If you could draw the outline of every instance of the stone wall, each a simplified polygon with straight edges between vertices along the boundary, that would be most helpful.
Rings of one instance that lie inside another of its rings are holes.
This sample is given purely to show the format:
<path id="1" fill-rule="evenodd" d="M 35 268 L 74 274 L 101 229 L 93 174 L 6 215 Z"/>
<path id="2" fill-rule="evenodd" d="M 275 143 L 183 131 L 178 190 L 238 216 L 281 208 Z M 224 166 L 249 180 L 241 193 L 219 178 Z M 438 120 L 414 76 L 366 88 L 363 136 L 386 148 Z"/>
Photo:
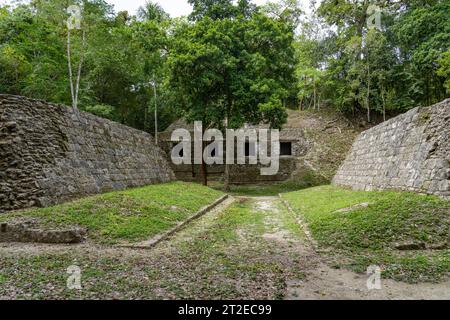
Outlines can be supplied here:
<path id="1" fill-rule="evenodd" d="M 170 181 L 174 179 L 174 175 L 161 149 L 155 146 L 151 135 L 84 112 L 74 112 L 71 108 L 17 96 L 0 95 L 0 212 L 36 206 L 47 206 L 87 195 Z"/>
<path id="2" fill-rule="evenodd" d="M 405 190 L 450 197 L 450 99 L 430 107 L 414 109 L 400 116 L 390 120 L 361 134 L 355 142 L 351 151 L 346 160 L 339 170 L 333 181 L 336 185 L 351 187 L 358 190 L 380 190 L 384 189 Z"/>
<path id="3" fill-rule="evenodd" d="M 237 148 L 235 145 L 235 164 L 229 166 L 230 172 L 230 183 L 238 185 L 249 184 L 261 184 L 283 182 L 291 179 L 294 172 L 299 169 L 298 167 L 301 161 L 299 159 L 307 154 L 310 148 L 310 145 L 305 136 L 303 128 L 289 128 L 280 131 L 280 142 L 290 142 L 292 145 L 292 155 L 288 156 L 281 156 L 279 163 L 279 170 L 277 174 L 268 176 L 261 175 L 261 169 L 269 166 L 260 164 L 254 165 L 248 164 L 248 159 L 246 159 L 246 165 L 237 165 Z M 174 165 L 169 158 L 172 168 L 178 180 L 192 182 L 201 182 L 202 178 L 201 165 Z M 194 134 L 192 124 L 186 124 L 182 119 L 173 124 L 164 132 L 160 136 L 161 146 L 169 157 L 172 151 L 173 146 L 179 143 L 171 142 L 171 136 L 173 131 L 181 128 L 190 131 L 192 138 Z M 208 180 L 212 181 L 223 181 L 225 172 L 225 165 L 212 165 L 207 167 Z M 266 125 L 246 128 L 265 129 L 270 128 Z M 191 146 L 192 154 L 192 164 L 194 161 L 194 142 Z M 223 141 L 224 154 L 226 154 L 226 142 Z M 268 145 L 268 151 L 270 155 L 271 149 L 269 140 Z"/>
<path id="4" fill-rule="evenodd" d="M 297 167 L 298 159 L 294 157 L 281 157 L 279 170 L 277 174 L 267 176 L 261 175 L 261 169 L 269 166 L 245 164 L 247 165 L 230 165 L 230 183 L 236 185 L 273 183 L 286 181 L 290 179 Z M 201 182 L 202 178 L 201 165 L 176 165 L 172 164 L 172 167 L 178 180 L 189 182 Z M 208 180 L 211 181 L 223 181 L 225 172 L 225 165 L 210 165 L 212 166 L 207 166 Z"/>

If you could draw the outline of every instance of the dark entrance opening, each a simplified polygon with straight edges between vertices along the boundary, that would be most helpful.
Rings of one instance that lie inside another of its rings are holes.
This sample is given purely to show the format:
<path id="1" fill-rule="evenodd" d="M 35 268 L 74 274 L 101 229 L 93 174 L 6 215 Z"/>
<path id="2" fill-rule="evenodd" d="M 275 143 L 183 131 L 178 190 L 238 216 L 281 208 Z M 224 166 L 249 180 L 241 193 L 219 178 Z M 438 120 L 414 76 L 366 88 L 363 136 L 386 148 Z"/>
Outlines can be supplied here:
<path id="1" fill-rule="evenodd" d="M 280 145 L 280 155 L 283 156 L 292 156 L 292 142 L 281 142 Z"/>

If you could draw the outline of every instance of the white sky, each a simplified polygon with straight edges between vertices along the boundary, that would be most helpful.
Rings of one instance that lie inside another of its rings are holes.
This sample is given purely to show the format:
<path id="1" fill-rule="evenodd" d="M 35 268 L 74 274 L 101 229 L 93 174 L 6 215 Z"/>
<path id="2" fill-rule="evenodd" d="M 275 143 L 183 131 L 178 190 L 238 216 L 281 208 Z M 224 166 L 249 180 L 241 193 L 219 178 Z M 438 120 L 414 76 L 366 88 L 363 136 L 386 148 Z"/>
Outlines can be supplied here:
<path id="1" fill-rule="evenodd" d="M 154 0 L 154 2 L 158 2 L 172 17 L 178 17 L 183 15 L 187 15 L 191 12 L 191 8 L 187 0 Z M 127 11 L 132 14 L 135 14 L 138 8 L 144 5 L 146 1 L 144 0 L 106 0 L 106 2 L 114 5 L 116 12 L 128 10 Z M 270 0 L 252 0 L 252 2 L 259 5 L 267 3 Z M 0 4 L 10 4 L 15 2 L 15 0 L 0 0 Z M 308 7 L 304 5 L 310 2 L 308 0 L 302 0 L 303 7 Z M 275 2 L 278 0 L 273 0 L 271 1 Z"/>
<path id="2" fill-rule="evenodd" d="M 187 15 L 191 12 L 191 8 L 187 1 L 188 0 L 160 0 L 156 1 L 152 1 L 159 3 L 164 9 L 167 12 L 173 17 L 177 17 Z M 135 14 L 138 8 L 144 5 L 146 1 L 144 0 L 105 0 L 109 3 L 114 4 L 116 11 L 124 11 L 126 10 L 131 13 Z"/>
<path id="3" fill-rule="evenodd" d="M 189 14 L 192 9 L 187 0 L 156 0 L 152 1 L 159 3 L 164 9 L 167 12 L 173 17 L 177 17 Z M 144 5 L 146 1 L 144 0 L 105 0 L 108 2 L 115 5 L 116 11 L 121 11 L 126 10 L 134 14 L 140 6 Z M 260 5 L 269 1 L 267 0 L 251 0 L 255 3 Z"/>

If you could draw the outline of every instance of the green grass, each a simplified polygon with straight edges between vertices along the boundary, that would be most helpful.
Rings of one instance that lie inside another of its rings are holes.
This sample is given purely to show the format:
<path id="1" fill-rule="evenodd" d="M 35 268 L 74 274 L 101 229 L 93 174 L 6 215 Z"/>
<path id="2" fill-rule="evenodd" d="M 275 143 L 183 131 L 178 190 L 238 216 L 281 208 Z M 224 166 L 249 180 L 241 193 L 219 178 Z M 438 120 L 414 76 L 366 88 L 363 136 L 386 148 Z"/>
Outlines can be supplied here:
<path id="1" fill-rule="evenodd" d="M 427 196 L 404 192 L 357 192 L 330 186 L 324 186 L 290 193 L 283 195 L 297 213 L 302 215 L 308 224 L 313 236 L 320 246 L 334 249 L 333 251 L 346 258 L 341 264 L 357 271 L 364 271 L 367 266 L 374 264 L 382 266 L 387 277 L 412 282 L 425 280 L 430 281 L 438 280 L 450 273 L 450 258 L 448 250 L 436 251 L 420 251 L 400 252 L 395 249 L 395 244 L 402 241 L 423 242 L 429 247 L 449 242 L 450 218 L 450 202 L 434 196 Z M 369 207 L 361 207 L 349 212 L 337 212 L 338 210 L 351 207 L 362 203 L 369 203 Z"/>
<path id="2" fill-rule="evenodd" d="M 235 245 L 239 245 L 239 238 L 236 232 L 236 229 L 252 229 L 253 233 L 259 235 L 263 234 L 265 230 L 264 221 L 264 216 L 262 212 L 254 210 L 252 207 L 253 202 L 245 199 L 237 201 L 234 205 L 226 209 L 215 223 L 213 228 L 205 235 L 197 239 L 198 243 L 195 247 L 207 248 L 211 250 L 210 253 L 216 250 L 219 244 L 227 244 L 232 241 Z"/>
<path id="3" fill-rule="evenodd" d="M 270 184 L 248 185 L 232 185 L 229 193 L 234 196 L 247 196 L 251 197 L 264 196 L 277 196 L 281 193 L 285 193 L 300 190 L 311 187 L 312 185 L 304 180 L 305 181 L 290 181 Z M 215 182 L 210 183 L 211 187 L 217 190 L 223 190 L 223 183 Z"/>
<path id="4" fill-rule="evenodd" d="M 280 215 L 284 218 L 279 221 L 273 221 L 271 213 L 257 209 L 254 199 L 240 199 L 220 213 L 206 215 L 181 232 L 169 242 L 163 242 L 157 250 L 141 251 L 118 248 L 112 250 L 105 248 L 91 250 L 81 247 L 76 247 L 69 251 L 58 250 L 48 252 L 37 249 L 31 253 L 10 251 L 0 259 L 0 298 L 15 299 L 122 299 L 131 300 L 140 299 L 235 300 L 248 299 L 252 300 L 281 299 L 285 292 L 287 279 L 301 279 L 304 275 L 298 267 L 302 252 L 288 244 L 264 239 L 263 235 L 285 227 L 285 223 L 295 227 L 295 216 L 279 204 Z M 67 269 L 71 265 L 80 266 L 82 291 L 67 289 L 66 284 L 68 276 Z"/>
<path id="5" fill-rule="evenodd" d="M 36 218 L 44 225 L 50 227 L 79 226 L 87 228 L 89 233 L 89 238 L 98 243 L 116 243 L 123 240 L 133 242 L 145 240 L 170 228 L 189 217 L 203 207 L 211 203 L 224 194 L 219 191 L 190 183 L 175 182 L 144 187 L 94 196 L 52 207 L 34 209 L 9 213 L 0 216 L 0 221 L 8 221 L 17 218 Z"/>
<path id="6" fill-rule="evenodd" d="M 111 294 L 119 291 L 123 294 L 131 293 L 145 295 L 138 291 L 145 290 L 136 277 L 128 276 L 127 272 L 133 267 L 117 258 L 105 257 L 62 253 L 48 254 L 44 253 L 37 256 L 30 255 L 13 257 L 11 256 L 3 257 L 0 262 L 0 270 L 10 276 L 5 278 L 0 289 L 0 297 L 14 297 L 14 299 L 81 299 L 87 294 L 89 299 L 101 299 L 107 293 Z M 72 265 L 80 266 L 82 273 L 82 282 L 83 290 L 69 290 L 66 285 L 68 277 L 67 268 Z M 145 296 L 152 297 L 146 291 Z"/>
<path id="7" fill-rule="evenodd" d="M 271 214 L 255 208 L 255 200 L 249 199 L 239 199 L 235 204 L 228 208 L 212 221 L 208 232 L 195 237 L 189 242 L 178 243 L 179 248 L 178 253 L 183 261 L 195 260 L 200 261 L 208 266 L 205 270 L 204 277 L 213 278 L 220 272 L 221 294 L 228 290 L 224 297 L 241 297 L 236 291 L 236 285 L 227 289 L 227 283 L 222 282 L 224 277 L 231 279 L 240 279 L 241 289 L 247 291 L 247 298 L 263 290 L 274 291 L 270 299 L 281 299 L 285 288 L 285 279 L 291 272 L 296 278 L 300 278 L 304 275 L 296 268 L 296 263 L 301 257 L 301 253 L 292 248 L 290 253 L 286 253 L 286 245 L 263 239 L 263 234 L 275 232 L 280 225 L 266 220 Z M 280 224 L 285 228 L 291 230 L 294 239 L 302 238 L 301 230 L 295 222 L 295 217 L 288 212 L 283 205 L 279 203 Z M 257 288 L 246 287 L 242 284 L 247 283 L 258 283 Z M 278 255 L 282 256 L 284 252 L 290 259 L 277 259 Z M 263 283 L 273 282 L 272 286 L 259 286 Z M 289 267 L 283 266 L 283 263 L 290 263 Z M 195 291 L 199 289 L 195 288 L 191 289 Z"/>

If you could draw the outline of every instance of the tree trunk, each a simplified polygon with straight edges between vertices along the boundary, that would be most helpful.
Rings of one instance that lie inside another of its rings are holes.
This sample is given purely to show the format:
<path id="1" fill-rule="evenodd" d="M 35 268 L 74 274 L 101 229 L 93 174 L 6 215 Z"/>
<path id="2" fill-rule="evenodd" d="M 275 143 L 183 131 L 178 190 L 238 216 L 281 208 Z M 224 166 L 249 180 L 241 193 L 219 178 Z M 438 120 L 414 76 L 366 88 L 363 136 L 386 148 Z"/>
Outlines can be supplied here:
<path id="1" fill-rule="evenodd" d="M 75 95 L 75 109 L 79 108 L 78 107 L 78 101 L 79 91 L 81 76 L 82 67 L 84 62 L 84 58 L 86 39 L 86 35 L 85 31 L 83 31 L 82 36 L 82 50 L 79 64 L 78 69 L 76 86 Z"/>
<path id="2" fill-rule="evenodd" d="M 299 110 L 302 111 L 303 109 L 303 102 L 304 98 L 302 95 L 302 97 L 299 104 Z"/>
<path id="3" fill-rule="evenodd" d="M 368 79 L 367 94 L 367 98 L 366 102 L 367 108 L 367 114 L 368 122 L 371 123 L 371 119 L 370 104 L 370 88 L 371 84 L 370 75 L 370 67 L 368 64 Z"/>
<path id="4" fill-rule="evenodd" d="M 201 172 L 202 176 L 202 183 L 204 186 L 208 186 L 207 167 L 205 162 L 202 156 Z M 203 146 L 203 152 L 205 148 Z"/>
<path id="5" fill-rule="evenodd" d="M 224 181 L 224 191 L 226 192 L 230 192 L 230 171 L 229 164 L 227 163 L 225 163 L 225 171 L 224 176 L 225 174 Z"/>
<path id="6" fill-rule="evenodd" d="M 313 97 L 310 97 L 310 101 L 308 106 L 308 110 L 311 110 L 309 109 L 314 108 L 313 103 L 314 102 L 313 99 L 314 101 Z"/>
<path id="7" fill-rule="evenodd" d="M 72 102 L 72 108 L 76 110 L 78 107 L 78 99 L 82 68 L 84 60 L 84 55 L 86 40 L 86 34 L 83 30 L 82 39 L 82 49 L 80 61 L 78 67 L 76 83 L 74 86 L 73 75 L 72 65 L 71 52 L 71 30 L 69 27 L 67 37 L 67 55 L 68 63 L 69 79 L 70 87 Z"/>
<path id="8" fill-rule="evenodd" d="M 71 31 L 69 27 L 67 37 L 67 54 L 68 64 L 69 80 L 71 95 L 72 102 L 72 106 L 75 110 L 75 102 L 74 98 L 75 94 L 74 92 L 73 77 L 72 67 L 71 58 Z"/>
<path id="9" fill-rule="evenodd" d="M 224 182 L 224 191 L 226 192 L 230 192 L 230 168 L 226 158 L 226 155 L 225 158 L 225 163 Z M 226 118 L 225 121 L 225 137 L 228 127 L 228 118 Z M 228 149 L 227 151 L 225 147 L 225 152 L 228 152 Z"/>
<path id="10" fill-rule="evenodd" d="M 157 96 L 156 79 L 154 74 L 153 76 L 153 84 L 154 92 L 155 106 L 154 104 L 155 109 L 154 113 L 155 121 L 155 135 L 154 140 L 155 138 L 155 144 L 158 145 L 158 111 L 157 106 L 158 108 L 157 101 Z"/>
<path id="11" fill-rule="evenodd" d="M 148 125 L 148 106 L 145 106 L 144 109 L 144 131 L 146 131 L 147 133 Z"/>
<path id="12" fill-rule="evenodd" d="M 208 178 L 207 167 L 204 158 L 204 152 L 206 148 L 206 142 L 204 141 L 202 141 L 202 154 L 201 169 L 202 183 L 204 186 L 208 186 Z M 202 136 L 204 136 L 205 130 L 205 129 L 203 126 L 202 132 Z"/>
<path id="13" fill-rule="evenodd" d="M 316 103 L 317 99 L 316 84 L 315 77 L 313 77 L 314 93 L 314 110 L 317 110 L 317 106 Z"/>

